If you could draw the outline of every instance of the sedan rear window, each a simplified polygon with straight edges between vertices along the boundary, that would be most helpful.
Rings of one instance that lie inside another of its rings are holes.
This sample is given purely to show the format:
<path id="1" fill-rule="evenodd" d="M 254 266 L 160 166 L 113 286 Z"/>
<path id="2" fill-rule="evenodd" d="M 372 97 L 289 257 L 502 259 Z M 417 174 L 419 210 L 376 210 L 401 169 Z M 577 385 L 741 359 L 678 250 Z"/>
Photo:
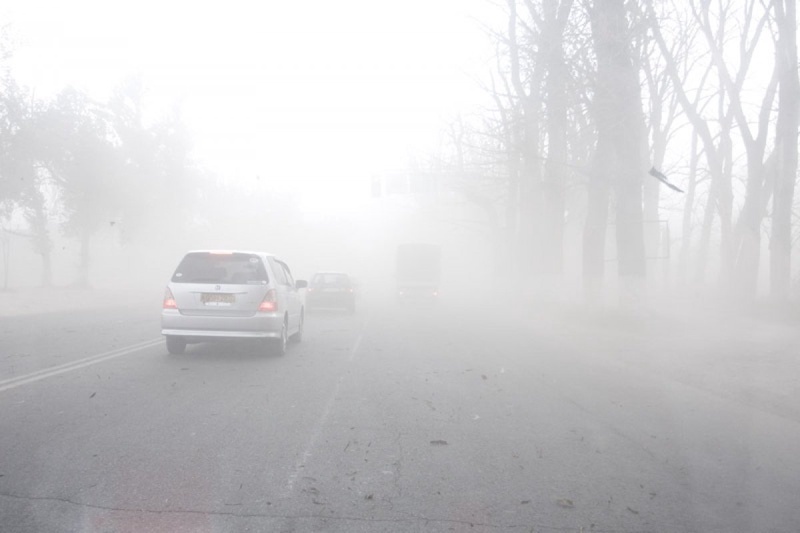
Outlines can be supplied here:
<path id="1" fill-rule="evenodd" d="M 187 254 L 180 263 L 172 278 L 172 282 L 179 283 L 206 283 L 229 284 L 265 284 L 269 281 L 262 260 L 254 254 L 240 253 L 219 253 L 197 252 Z"/>
<path id="2" fill-rule="evenodd" d="M 344 274 L 330 273 L 324 273 L 322 274 L 316 274 L 312 280 L 312 286 L 327 287 L 350 287 L 350 281 L 348 276 Z"/>

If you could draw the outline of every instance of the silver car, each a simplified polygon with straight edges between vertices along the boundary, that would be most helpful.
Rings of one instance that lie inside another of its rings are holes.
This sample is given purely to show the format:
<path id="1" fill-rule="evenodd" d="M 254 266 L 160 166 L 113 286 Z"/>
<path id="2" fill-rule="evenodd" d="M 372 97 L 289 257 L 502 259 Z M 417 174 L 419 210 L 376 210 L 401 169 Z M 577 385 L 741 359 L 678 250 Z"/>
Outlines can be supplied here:
<path id="1" fill-rule="evenodd" d="M 165 292 L 162 313 L 162 330 L 170 354 L 184 353 L 187 344 L 230 338 L 261 339 L 280 355 L 285 353 L 290 335 L 297 342 L 302 338 L 304 323 L 304 302 L 299 290 L 308 286 L 305 280 L 295 281 L 288 266 L 272 255 L 261 252 L 201 250 L 188 252 L 178 266 Z"/>

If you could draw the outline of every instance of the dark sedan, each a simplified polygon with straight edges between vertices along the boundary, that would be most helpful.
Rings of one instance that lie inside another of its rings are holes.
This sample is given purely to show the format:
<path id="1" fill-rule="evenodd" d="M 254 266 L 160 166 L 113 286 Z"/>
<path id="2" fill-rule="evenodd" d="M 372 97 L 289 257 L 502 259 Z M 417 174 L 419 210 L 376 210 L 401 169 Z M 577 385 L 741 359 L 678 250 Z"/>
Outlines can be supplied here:
<path id="1" fill-rule="evenodd" d="M 355 311 L 355 285 L 352 278 L 346 274 L 337 272 L 321 272 L 314 275 L 307 289 L 306 302 L 307 309 L 344 309 L 351 313 Z"/>

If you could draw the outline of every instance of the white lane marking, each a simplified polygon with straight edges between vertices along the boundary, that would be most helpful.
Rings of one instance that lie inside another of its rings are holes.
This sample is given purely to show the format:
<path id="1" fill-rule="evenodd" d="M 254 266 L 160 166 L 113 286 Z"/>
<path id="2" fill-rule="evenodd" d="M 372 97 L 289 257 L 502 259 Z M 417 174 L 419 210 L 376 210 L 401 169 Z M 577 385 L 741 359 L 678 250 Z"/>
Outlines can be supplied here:
<path id="1" fill-rule="evenodd" d="M 333 393 L 326 404 L 322 414 L 320 418 L 315 425 L 310 438 L 303 452 L 299 458 L 295 463 L 288 478 L 285 494 L 288 495 L 293 493 L 294 485 L 301 471 L 305 468 L 307 460 L 311 457 L 312 453 L 311 451 L 314 447 L 320 435 L 337 396 L 344 376 L 340 376 L 337 382 Z"/>
<path id="2" fill-rule="evenodd" d="M 348 362 L 352 362 L 354 360 L 356 352 L 357 352 L 359 348 L 363 338 L 363 334 L 360 334 L 357 339 L 348 357 Z"/>
<path id="3" fill-rule="evenodd" d="M 299 458 L 295 463 L 289 476 L 284 494 L 288 495 L 293 492 L 295 483 L 301 472 L 305 467 L 308 460 L 312 455 L 312 451 L 316 443 L 329 416 L 335 401 L 338 396 L 341 385 L 345 376 L 343 374 L 338 378 L 333 392 L 326 404 L 324 408 L 321 416 L 317 421 L 313 429 L 312 434 L 303 452 Z M 353 361 L 363 338 L 363 332 L 357 338 L 348 356 L 347 362 Z"/>
<path id="4" fill-rule="evenodd" d="M 125 347 L 98 354 L 52 367 L 46 368 L 35 372 L 0 381 L 0 392 L 14 388 L 85 367 L 118 357 L 126 355 L 155 346 L 163 342 L 161 339 L 154 339 Z"/>

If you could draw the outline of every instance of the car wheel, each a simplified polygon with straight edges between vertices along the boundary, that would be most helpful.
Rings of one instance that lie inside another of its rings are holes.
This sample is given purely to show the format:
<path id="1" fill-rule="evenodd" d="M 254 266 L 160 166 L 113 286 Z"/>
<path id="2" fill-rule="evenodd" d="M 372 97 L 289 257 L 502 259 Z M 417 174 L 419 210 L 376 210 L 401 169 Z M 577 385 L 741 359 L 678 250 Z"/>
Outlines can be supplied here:
<path id="1" fill-rule="evenodd" d="M 169 353 L 177 355 L 184 353 L 187 345 L 186 340 L 180 337 L 168 336 L 166 338 L 166 346 Z"/>
<path id="2" fill-rule="evenodd" d="M 279 339 L 273 339 L 272 349 L 274 354 L 280 356 L 284 356 L 287 350 L 288 338 L 288 334 L 286 322 L 284 322 Z"/>
<path id="3" fill-rule="evenodd" d="M 298 330 L 292 337 L 292 342 L 298 343 L 302 341 L 304 330 L 304 313 L 305 312 L 301 311 L 300 321 L 299 323 Z"/>

